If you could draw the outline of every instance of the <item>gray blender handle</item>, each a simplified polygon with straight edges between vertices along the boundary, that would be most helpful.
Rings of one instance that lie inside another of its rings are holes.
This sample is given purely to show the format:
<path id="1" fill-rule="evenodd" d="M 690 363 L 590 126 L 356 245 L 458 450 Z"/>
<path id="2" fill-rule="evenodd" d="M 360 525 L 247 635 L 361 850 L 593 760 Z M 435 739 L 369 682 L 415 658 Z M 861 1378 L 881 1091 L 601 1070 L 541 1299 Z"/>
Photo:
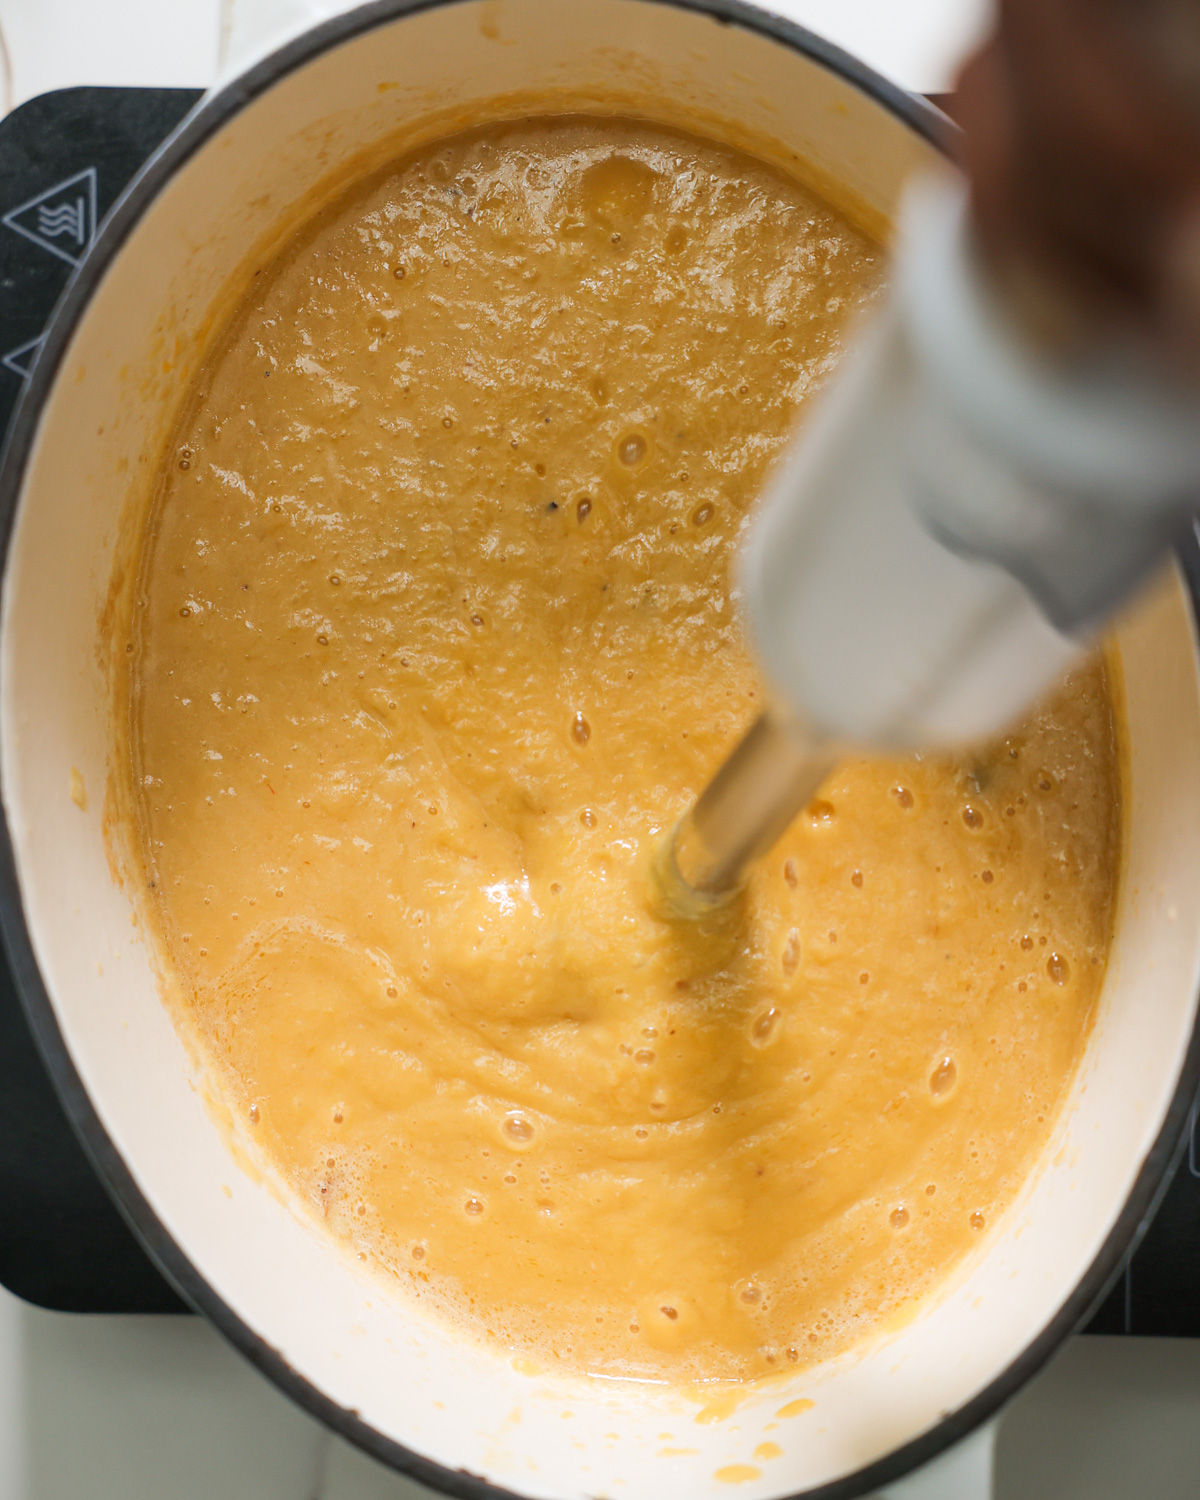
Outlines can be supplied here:
<path id="1" fill-rule="evenodd" d="M 1103 332 L 1091 343 L 1049 352 L 1028 335 L 977 254 L 965 182 L 943 173 L 906 189 L 890 293 L 809 413 L 750 530 L 739 579 L 753 645 L 776 697 L 816 737 L 891 750 L 961 746 L 1002 732 L 1066 671 L 1106 618 L 1160 565 L 1200 495 L 1200 401 L 1195 384 L 1156 362 L 1151 352 Z"/>
<path id="2" fill-rule="evenodd" d="M 973 1433 L 955 1447 L 914 1474 L 880 1492 L 879 1500 L 992 1500 L 994 1447 L 998 1422 L 994 1420 Z"/>

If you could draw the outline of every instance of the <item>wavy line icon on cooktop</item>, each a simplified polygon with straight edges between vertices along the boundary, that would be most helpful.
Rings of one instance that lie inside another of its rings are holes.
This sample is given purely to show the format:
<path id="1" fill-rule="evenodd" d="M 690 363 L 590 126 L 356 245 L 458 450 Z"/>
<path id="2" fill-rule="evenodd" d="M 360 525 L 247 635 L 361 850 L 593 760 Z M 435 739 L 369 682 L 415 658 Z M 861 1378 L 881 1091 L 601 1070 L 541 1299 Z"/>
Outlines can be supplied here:
<path id="1" fill-rule="evenodd" d="M 4 214 L 0 222 L 44 250 L 73 266 L 77 264 L 94 239 L 97 220 L 97 173 L 95 167 L 89 167 L 42 191 Z"/>

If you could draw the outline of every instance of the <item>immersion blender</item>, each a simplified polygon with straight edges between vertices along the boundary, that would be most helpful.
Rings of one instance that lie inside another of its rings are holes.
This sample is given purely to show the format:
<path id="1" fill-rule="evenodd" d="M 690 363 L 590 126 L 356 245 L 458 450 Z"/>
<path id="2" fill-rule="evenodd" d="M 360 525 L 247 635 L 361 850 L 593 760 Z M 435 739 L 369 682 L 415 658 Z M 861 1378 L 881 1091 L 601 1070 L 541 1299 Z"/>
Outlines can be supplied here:
<path id="1" fill-rule="evenodd" d="M 1200 499 L 1200 389 L 1115 334 L 1052 347 L 1040 344 L 986 269 L 974 239 L 965 185 L 951 178 L 917 183 L 905 197 L 889 295 L 821 397 L 764 501 L 741 562 L 741 588 L 750 636 L 771 690 L 772 701 L 658 853 L 658 883 L 668 911 L 688 919 L 727 905 L 845 749 L 890 751 L 961 746 L 1002 731 L 1065 672 L 1113 611 L 1156 566 Z"/>

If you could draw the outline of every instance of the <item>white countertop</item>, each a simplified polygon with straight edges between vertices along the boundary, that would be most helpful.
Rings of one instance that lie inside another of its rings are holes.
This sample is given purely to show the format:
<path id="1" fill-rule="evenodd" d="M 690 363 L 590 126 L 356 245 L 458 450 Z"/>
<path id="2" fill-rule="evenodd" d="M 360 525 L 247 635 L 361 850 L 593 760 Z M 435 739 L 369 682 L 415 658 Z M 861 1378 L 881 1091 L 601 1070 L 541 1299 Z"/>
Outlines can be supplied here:
<path id="1" fill-rule="evenodd" d="M 206 87 L 216 75 L 221 22 L 239 24 L 247 8 L 270 9 L 281 0 L 0 0 L 0 25 L 8 46 L 14 105 L 48 90 L 78 84 Z M 990 0 L 771 0 L 763 6 L 811 27 L 860 57 L 903 86 L 918 92 L 943 92 L 951 83 L 957 62 L 985 24 Z M 320 14 L 347 8 L 343 0 L 309 0 Z M 589 0 L 561 0 L 565 4 L 586 4 Z"/>
<path id="2" fill-rule="evenodd" d="M 176 1317 L 105 1317 L 56 1314 L 28 1308 L 0 1291 L 0 1500 L 432 1500 L 428 1491 L 402 1479 L 323 1431 L 237 1357 L 202 1320 Z M 1041 1379 L 1021 1393 L 1002 1420 L 997 1449 L 996 1500 L 1195 1500 L 1200 1493 L 1200 1341 L 1091 1338 L 1071 1340 Z"/>

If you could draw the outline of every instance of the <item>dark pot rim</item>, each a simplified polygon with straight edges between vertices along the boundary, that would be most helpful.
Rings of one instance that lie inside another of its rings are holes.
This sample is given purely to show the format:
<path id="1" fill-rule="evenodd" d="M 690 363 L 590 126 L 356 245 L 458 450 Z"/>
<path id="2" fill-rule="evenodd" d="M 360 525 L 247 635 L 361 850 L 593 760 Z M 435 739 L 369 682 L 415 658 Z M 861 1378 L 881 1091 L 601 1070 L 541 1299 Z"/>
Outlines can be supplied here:
<path id="1" fill-rule="evenodd" d="M 35 958 L 21 897 L 5 802 L 0 833 L 0 929 L 32 1033 L 60 1101 L 100 1179 L 159 1271 L 184 1299 L 293 1400 L 332 1430 L 387 1465 L 444 1494 L 467 1500 L 519 1500 L 516 1495 L 472 1473 L 433 1462 L 388 1438 L 308 1381 L 229 1307 L 198 1271 L 158 1218 L 101 1123 L 72 1062 Z M 144 165 L 109 213 L 93 245 L 62 294 L 9 430 L 0 475 L 0 523 L 5 576 L 14 521 L 39 418 L 73 333 L 96 287 L 145 211 L 177 169 L 246 105 L 325 51 L 393 21 L 462 0 L 377 0 L 306 31 L 200 102 Z M 853 1474 L 794 1495 L 789 1500 L 852 1500 L 892 1483 L 952 1447 L 995 1414 L 1102 1300 L 1165 1192 L 1200 1078 L 1200 1023 L 1193 1030 L 1171 1105 L 1115 1225 L 1073 1292 L 1039 1335 L 979 1393 L 928 1431 Z M 737 0 L 640 0 L 706 15 L 718 24 L 737 26 L 804 55 L 842 77 L 944 152 L 956 138 L 953 125 L 926 100 L 905 92 L 847 53 L 805 29 Z M 1177 554 L 1188 588 L 1195 628 L 1200 608 L 1200 543 L 1191 531 Z"/>

